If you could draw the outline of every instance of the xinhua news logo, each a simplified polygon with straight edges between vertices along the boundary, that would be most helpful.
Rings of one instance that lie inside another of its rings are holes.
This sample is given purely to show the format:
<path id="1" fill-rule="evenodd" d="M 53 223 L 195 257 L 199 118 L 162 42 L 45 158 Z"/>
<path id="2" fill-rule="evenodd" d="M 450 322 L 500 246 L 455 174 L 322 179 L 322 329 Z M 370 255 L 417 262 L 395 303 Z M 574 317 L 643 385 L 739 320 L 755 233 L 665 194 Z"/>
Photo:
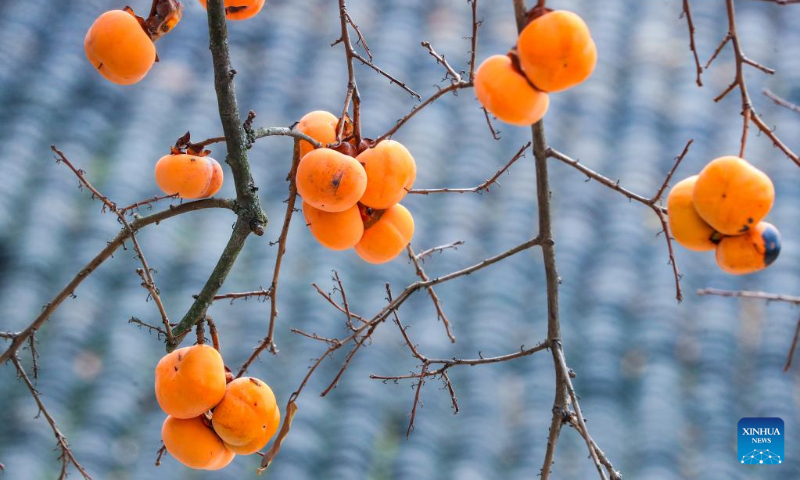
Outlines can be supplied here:
<path id="1" fill-rule="evenodd" d="M 782 464 L 784 460 L 784 423 L 782 419 L 773 417 L 767 418 L 742 418 L 738 423 L 738 459 L 741 464 L 756 465 L 775 465 Z"/>

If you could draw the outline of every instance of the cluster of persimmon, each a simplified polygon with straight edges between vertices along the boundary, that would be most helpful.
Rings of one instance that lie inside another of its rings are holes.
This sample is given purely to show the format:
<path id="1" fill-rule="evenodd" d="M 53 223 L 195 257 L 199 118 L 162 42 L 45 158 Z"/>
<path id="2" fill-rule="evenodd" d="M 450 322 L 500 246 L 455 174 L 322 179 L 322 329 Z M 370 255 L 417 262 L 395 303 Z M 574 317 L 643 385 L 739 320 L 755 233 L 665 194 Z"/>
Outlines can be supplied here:
<path id="1" fill-rule="evenodd" d="M 269 386 L 262 381 L 251 377 L 233 378 L 224 365 L 222 357 L 216 349 L 207 345 L 196 345 L 178 349 L 164 356 L 158 363 L 155 370 L 155 394 L 159 405 L 168 416 L 162 425 L 162 438 L 167 451 L 176 459 L 187 467 L 204 470 L 218 470 L 230 464 L 236 454 L 246 455 L 256 453 L 265 446 L 277 431 L 281 415 L 274 394 Z"/>
<path id="2" fill-rule="evenodd" d="M 685 248 L 696 251 L 707 251 L 716 249 L 716 262 L 722 270 L 730 274 L 739 275 L 760 271 L 774 262 L 780 253 L 781 239 L 779 231 L 770 223 L 763 221 L 773 206 L 775 193 L 773 183 L 767 175 L 742 158 L 731 156 L 724 156 L 711 161 L 699 174 L 687 178 L 676 184 L 669 193 L 667 206 L 670 230 L 674 239 Z"/>
<path id="3" fill-rule="evenodd" d="M 340 121 L 334 114 L 324 111 L 314 111 L 305 115 L 296 126 L 297 130 L 318 141 L 323 146 L 315 149 L 312 144 L 304 140 L 300 142 L 300 159 L 296 175 L 296 187 L 303 200 L 303 213 L 312 235 L 324 246 L 333 250 L 343 250 L 354 248 L 359 257 L 369 263 L 378 264 L 390 261 L 400 254 L 410 241 L 414 232 L 414 221 L 410 212 L 399 203 L 413 185 L 416 175 L 416 163 L 409 151 L 401 144 L 392 140 L 384 140 L 376 143 L 364 139 L 359 146 L 350 141 L 337 142 L 337 130 Z M 345 134 L 352 128 L 347 119 L 342 129 Z"/>
<path id="4" fill-rule="evenodd" d="M 90 62 L 101 75 L 113 83 L 124 85 L 135 84 L 144 78 L 155 63 L 159 60 L 154 42 L 172 30 L 182 19 L 183 5 L 177 0 L 156 0 L 147 19 L 136 15 L 132 8 L 126 6 L 123 10 L 110 10 L 99 16 L 90 27 L 85 37 L 84 44 L 85 52 Z M 226 18 L 230 20 L 242 20 L 250 18 L 257 14 L 264 6 L 265 0 L 225 0 Z M 206 0 L 199 0 L 202 5 L 206 7 Z"/>
<path id="5" fill-rule="evenodd" d="M 494 55 L 485 60 L 476 71 L 474 85 L 477 98 L 484 108 L 500 120 L 510 124 L 522 126 L 532 125 L 543 118 L 549 108 L 549 93 L 566 90 L 583 82 L 590 76 L 596 66 L 597 50 L 588 27 L 581 17 L 569 11 L 536 8 L 531 11 L 531 20 L 520 34 L 516 46 L 506 55 Z"/>

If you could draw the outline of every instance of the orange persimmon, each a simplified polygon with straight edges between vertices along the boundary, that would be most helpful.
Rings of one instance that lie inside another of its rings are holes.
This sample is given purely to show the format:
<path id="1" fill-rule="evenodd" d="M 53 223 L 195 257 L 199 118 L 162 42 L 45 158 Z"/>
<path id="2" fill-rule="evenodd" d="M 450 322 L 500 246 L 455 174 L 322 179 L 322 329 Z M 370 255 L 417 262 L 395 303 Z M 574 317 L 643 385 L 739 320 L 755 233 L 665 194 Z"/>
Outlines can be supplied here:
<path id="1" fill-rule="evenodd" d="M 263 448 L 274 434 L 280 421 L 280 413 L 275 412 L 278 408 L 274 394 L 268 385 L 257 379 L 249 377 L 243 377 L 234 380 L 228 384 L 224 398 L 214 409 L 212 423 L 214 430 L 230 450 L 238 454 L 251 454 Z"/>
<path id="2" fill-rule="evenodd" d="M 595 68 L 597 57 L 596 47 L 588 27 L 581 17 L 570 11 L 557 10 L 545 14 L 531 21 L 523 30 L 518 39 L 517 50 L 521 68 L 526 76 L 537 89 L 547 92 L 556 92 L 564 90 L 581 83 L 589 77 Z"/>
<path id="3" fill-rule="evenodd" d="M 698 214 L 715 230 L 726 235 L 740 235 L 758 224 L 768 213 L 773 205 L 775 193 L 772 182 L 768 176 L 743 159 L 733 156 L 724 156 L 711 161 L 698 175 L 693 194 L 693 202 Z"/>
<path id="4" fill-rule="evenodd" d="M 298 192 L 306 203 L 318 209 L 328 212 L 340 212 L 350 209 L 362 196 L 367 186 L 367 177 L 363 166 L 354 158 L 327 148 L 320 148 L 310 152 L 302 158 L 297 168 L 296 183 Z"/>
<path id="5" fill-rule="evenodd" d="M 225 7 L 226 17 L 229 20 L 245 20 L 251 18 L 260 12 L 265 3 L 265 0 L 225 0 L 224 3 Z M 205 9 L 207 6 L 207 0 L 198 0 Z"/>
<path id="6" fill-rule="evenodd" d="M 771 223 L 761 222 L 741 235 L 725 237 L 721 240 L 716 250 L 716 260 L 719 267 L 726 272 L 735 275 L 741 275 L 756 272 L 766 268 L 776 260 L 779 255 L 781 247 L 781 237 L 779 231 Z"/>
<path id="7" fill-rule="evenodd" d="M 484 108 L 502 121 L 510 124 L 522 126 L 532 125 L 540 120 L 546 114 L 549 104 L 548 94 L 537 90 L 530 85 L 525 76 L 515 69 L 510 58 L 505 55 L 494 55 L 485 60 L 478 68 L 475 74 L 474 84 L 477 98 Z"/>
<path id="8" fill-rule="evenodd" d="M 364 234 L 355 248 L 357 254 L 368 263 L 377 264 L 385 263 L 397 257 L 409 243 L 414 233 L 414 221 L 410 212 L 399 203 L 384 211 L 375 214 L 381 216 L 370 225 L 371 218 L 365 226 Z"/>
<path id="9" fill-rule="evenodd" d="M 179 419 L 168 415 L 162 426 L 162 438 L 167 451 L 177 460 L 186 466 L 194 469 L 213 470 L 218 470 L 228 465 L 233 459 L 235 454 L 227 448 L 211 427 L 206 424 L 203 415 L 187 419 Z"/>
<path id="10" fill-rule="evenodd" d="M 677 242 L 689 250 L 700 251 L 713 250 L 719 241 L 720 235 L 697 214 L 693 201 L 693 192 L 698 176 L 694 175 L 683 180 L 675 185 L 669 193 L 667 203 L 669 226 L 672 235 Z"/>
<path id="11" fill-rule="evenodd" d="M 367 176 L 367 187 L 359 202 L 374 209 L 386 209 L 396 204 L 403 199 L 413 184 L 416 177 L 416 163 L 409 151 L 401 144 L 393 140 L 383 140 L 373 147 L 363 151 L 355 158 L 364 166 Z"/>
<path id="12" fill-rule="evenodd" d="M 155 370 L 155 392 L 158 403 L 164 412 L 176 418 L 185 419 L 201 415 L 218 404 L 224 397 L 226 390 L 226 383 L 224 363 L 218 351 L 207 345 L 196 345 L 178 349 L 164 356 L 158 363 Z"/>
<path id="13" fill-rule="evenodd" d="M 319 110 L 310 112 L 303 116 L 297 124 L 296 129 L 318 141 L 324 146 L 336 142 L 336 130 L 339 120 L 334 114 L 326 111 Z M 300 140 L 300 159 L 309 152 L 314 149 L 314 146 L 305 140 Z"/>
<path id="14" fill-rule="evenodd" d="M 303 213 L 307 224 L 312 234 L 319 243 L 332 250 L 346 250 L 358 243 L 363 234 L 364 228 L 358 206 L 354 205 L 349 209 L 342 212 L 326 212 L 315 208 L 303 201 Z"/>
<path id="15" fill-rule="evenodd" d="M 177 194 L 182 198 L 187 199 L 203 198 L 217 192 L 222 183 L 222 170 L 218 163 L 213 158 L 186 154 L 171 154 L 161 157 L 155 167 L 155 178 L 158 185 L 167 195 Z"/>
<path id="16" fill-rule="evenodd" d="M 86 55 L 90 62 L 99 73 L 112 82 L 123 85 L 128 85 L 136 83 L 146 76 L 156 59 L 156 49 L 153 42 L 132 12 L 120 10 L 112 10 L 104 13 L 98 17 L 89 29 L 85 37 L 84 46 Z"/>

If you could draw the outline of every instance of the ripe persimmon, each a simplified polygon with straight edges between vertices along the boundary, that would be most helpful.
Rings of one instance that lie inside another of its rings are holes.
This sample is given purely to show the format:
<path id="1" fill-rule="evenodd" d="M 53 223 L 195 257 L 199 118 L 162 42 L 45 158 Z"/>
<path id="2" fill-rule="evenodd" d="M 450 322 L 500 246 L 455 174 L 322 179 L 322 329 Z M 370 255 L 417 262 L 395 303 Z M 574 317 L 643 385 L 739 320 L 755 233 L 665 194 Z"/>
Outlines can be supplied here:
<path id="1" fill-rule="evenodd" d="M 531 21 L 523 30 L 518 39 L 517 50 L 521 68 L 529 80 L 537 89 L 547 92 L 556 92 L 564 90 L 581 83 L 589 77 L 595 68 L 597 57 L 596 47 L 588 27 L 581 17 L 572 12 L 559 10 L 547 13 Z"/>
<path id="2" fill-rule="evenodd" d="M 217 161 L 209 157 L 178 153 L 166 155 L 157 162 L 155 169 L 155 178 L 158 185 L 167 195 L 177 194 L 182 198 L 187 199 L 203 198 L 217 192 L 222 182 L 222 170 Z"/>
<path id="3" fill-rule="evenodd" d="M 342 212 L 326 212 L 315 208 L 303 201 L 303 213 L 307 224 L 313 236 L 324 246 L 333 250 L 345 250 L 353 247 L 362 237 L 364 228 L 358 206 L 354 205 L 349 209 Z"/>
<path id="4" fill-rule="evenodd" d="M 263 448 L 268 442 L 277 429 L 276 424 L 280 422 L 280 415 L 274 394 L 268 385 L 257 379 L 249 377 L 241 377 L 229 383 L 224 397 L 214 410 L 213 414 L 212 423 L 214 430 L 230 450 L 238 454 L 251 454 Z"/>
<path id="5" fill-rule="evenodd" d="M 397 257 L 410 242 L 414 233 L 414 221 L 410 212 L 399 203 L 380 213 L 376 213 L 381 216 L 370 225 L 370 220 L 365 226 L 364 234 L 355 248 L 357 254 L 368 263 L 377 264 L 385 263 Z"/>
<path id="6" fill-rule="evenodd" d="M 186 419 L 179 419 L 168 415 L 162 426 L 162 438 L 167 451 L 179 462 L 190 468 L 208 470 L 218 470 L 228 465 L 236 455 L 227 448 L 211 427 L 207 425 L 203 416 L 199 416 Z"/>
<path id="7" fill-rule="evenodd" d="M 522 126 L 532 125 L 540 120 L 546 114 L 549 104 L 548 94 L 537 90 L 530 85 L 523 74 L 515 69 L 510 58 L 505 55 L 495 55 L 486 59 L 478 68 L 475 74 L 474 84 L 477 98 L 484 108 L 502 121 L 510 124 Z"/>
<path id="8" fill-rule="evenodd" d="M 733 156 L 724 156 L 711 161 L 699 174 L 694 188 L 693 201 L 698 214 L 714 229 L 725 235 L 740 235 L 758 224 L 768 213 L 772 207 L 775 193 L 772 182 L 768 176 L 743 159 Z"/>
<path id="9" fill-rule="evenodd" d="M 319 142 L 324 146 L 336 142 L 336 129 L 339 119 L 333 114 L 326 111 L 319 110 L 310 112 L 303 116 L 298 123 L 296 127 L 297 130 L 311 137 Z M 314 149 L 313 145 L 304 140 L 300 140 L 300 156 L 301 158 Z"/>
<path id="10" fill-rule="evenodd" d="M 771 224 L 767 222 L 761 222 L 741 235 L 725 237 L 721 240 L 716 250 L 716 261 L 720 268 L 729 274 L 740 275 L 756 272 L 767 267 L 775 261 L 779 255 L 781 247 L 781 237 L 779 231 Z"/>
<path id="11" fill-rule="evenodd" d="M 201 415 L 218 404 L 224 397 L 226 390 L 226 383 L 224 363 L 218 351 L 207 345 L 196 345 L 178 349 L 164 356 L 158 363 L 155 370 L 155 392 L 158 403 L 164 412 L 176 418 L 185 419 Z"/>
<path id="12" fill-rule="evenodd" d="M 359 202 L 365 205 L 378 210 L 386 209 L 396 204 L 403 199 L 413 184 L 416 177 L 416 163 L 409 151 L 401 144 L 393 140 L 383 140 L 373 147 L 363 151 L 355 158 L 364 166 L 367 176 L 367 187 Z"/>
<path id="13" fill-rule="evenodd" d="M 297 168 L 296 183 L 297 189 L 305 202 L 318 209 L 328 212 L 341 212 L 349 209 L 359 201 L 367 186 L 367 177 L 363 166 L 354 158 L 327 148 L 320 148 L 310 152 L 302 158 Z"/>
<path id="14" fill-rule="evenodd" d="M 120 10 L 112 10 L 104 13 L 98 17 L 89 29 L 85 37 L 84 46 L 87 57 L 96 70 L 107 79 L 114 83 L 125 85 L 135 84 L 144 78 L 156 60 L 156 49 L 152 40 L 132 12 Z"/>
<path id="15" fill-rule="evenodd" d="M 667 204 L 669 227 L 673 237 L 680 244 L 689 250 L 700 251 L 713 250 L 719 241 L 720 235 L 697 214 L 693 201 L 693 192 L 698 176 L 694 175 L 683 180 L 675 185 L 669 193 Z"/>
<path id="16" fill-rule="evenodd" d="M 208 186 L 205 192 L 200 197 L 208 197 L 212 196 L 219 191 L 223 183 L 224 178 L 224 174 L 221 165 L 215 159 L 206 157 L 210 162 L 212 166 L 212 175 Z"/>
<path id="17" fill-rule="evenodd" d="M 224 3 L 225 7 L 226 17 L 229 20 L 245 20 L 251 18 L 260 12 L 265 3 L 265 0 L 225 0 Z M 199 0 L 203 7 L 207 8 L 207 0 Z"/>

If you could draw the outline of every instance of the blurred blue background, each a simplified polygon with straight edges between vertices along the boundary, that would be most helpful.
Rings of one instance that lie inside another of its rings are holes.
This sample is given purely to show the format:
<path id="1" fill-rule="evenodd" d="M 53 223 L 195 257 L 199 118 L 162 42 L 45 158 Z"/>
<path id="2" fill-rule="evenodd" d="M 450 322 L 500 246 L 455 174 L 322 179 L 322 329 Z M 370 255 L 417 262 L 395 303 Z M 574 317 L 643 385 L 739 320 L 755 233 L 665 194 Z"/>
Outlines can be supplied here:
<path id="1" fill-rule="evenodd" d="M 686 300 L 678 306 L 663 237 L 653 213 L 556 162 L 551 167 L 564 344 L 592 435 L 627 479 L 800 479 L 797 369 L 781 372 L 798 313 L 788 305 L 695 296 L 697 287 L 742 288 L 800 294 L 800 196 L 797 167 L 753 131 L 746 157 L 774 179 L 778 199 L 769 219 L 784 233 L 783 253 L 768 271 L 740 278 L 723 275 L 711 255 L 676 249 Z M 158 44 L 161 60 L 140 84 L 124 88 L 103 80 L 85 59 L 82 44 L 86 30 L 101 12 L 126 4 L 106 0 L 64 1 L 0 1 L 0 172 L 0 330 L 19 330 L 120 229 L 115 219 L 79 189 L 73 175 L 54 162 L 49 146 L 56 143 L 114 201 L 125 205 L 159 193 L 152 177 L 154 163 L 186 129 L 199 139 L 220 135 L 204 11 L 195 0 L 187 0 L 184 20 Z M 450 371 L 462 411 L 454 417 L 447 392 L 435 381 L 427 382 L 414 434 L 404 437 L 414 393 L 409 383 L 383 385 L 368 374 L 404 374 L 417 367 L 393 324 L 378 328 L 373 343 L 359 353 L 336 390 L 326 398 L 317 397 L 339 368 L 341 357 L 325 363 L 302 396 L 292 432 L 267 476 L 282 479 L 531 479 L 538 475 L 545 448 L 553 395 L 553 369 L 547 353 L 503 364 Z M 591 27 L 601 58 L 594 76 L 580 87 L 554 96 L 545 122 L 550 144 L 641 194 L 652 194 L 689 137 L 696 140 L 677 178 L 697 173 L 711 158 L 738 152 L 741 119 L 737 92 L 716 105 L 711 99 L 732 80 L 732 53 L 726 49 L 697 88 L 680 2 L 664 0 L 587 2 L 551 0 L 549 6 L 577 11 Z M 254 478 L 258 456 L 241 457 L 222 472 L 191 472 L 171 458 L 154 468 L 163 417 L 152 392 L 153 368 L 164 350 L 157 338 L 125 322 L 133 315 L 157 323 L 156 309 L 140 286 L 132 250 L 121 251 L 87 280 L 38 333 L 41 371 L 38 387 L 80 460 L 96 478 Z M 256 110 L 258 126 L 286 126 L 314 108 L 339 111 L 347 83 L 342 47 L 328 47 L 340 35 L 336 2 L 272 0 L 254 20 L 229 24 L 240 110 Z M 402 307 L 401 315 L 422 352 L 433 357 L 499 355 L 545 338 L 545 293 L 540 252 L 534 249 L 494 267 L 436 288 L 459 341 L 451 346 L 427 296 L 420 293 Z M 416 277 L 404 257 L 383 266 L 367 266 L 353 252 L 333 253 L 316 244 L 298 216 L 293 223 L 281 279 L 278 356 L 266 354 L 249 372 L 271 384 L 282 406 L 324 346 L 290 333 L 292 327 L 331 336 L 344 333 L 343 318 L 309 287 L 312 281 L 331 291 L 331 270 L 341 273 L 353 310 L 369 316 L 384 305 L 384 281 L 398 292 Z M 411 196 L 404 202 L 416 219 L 415 249 L 464 239 L 465 246 L 426 261 L 431 276 L 462 268 L 535 235 L 534 170 L 530 154 L 501 179 L 502 186 L 484 195 Z M 469 49 L 470 9 L 464 0 L 350 0 L 350 12 L 363 31 L 379 65 L 427 97 L 444 74 L 418 43 L 427 39 L 458 68 L 464 68 Z M 409 148 L 418 162 L 417 188 L 475 186 L 504 164 L 529 138 L 529 130 L 498 124 L 503 139 L 493 141 L 472 91 L 463 91 L 422 112 L 394 137 Z M 737 0 L 740 33 L 747 55 L 779 71 L 774 77 L 746 71 L 756 108 L 792 148 L 800 150 L 800 117 L 760 96 L 762 86 L 800 103 L 800 8 Z M 173 219 L 138 234 L 172 319 L 181 318 L 211 270 L 235 220 L 229 211 L 205 211 Z M 0 370 L 0 478 L 16 479 L 56 478 L 59 466 L 53 434 L 9 365 Z M 271 223 L 264 238 L 250 238 L 223 291 L 247 291 L 269 285 L 286 192 L 291 140 L 260 139 L 249 157 Z M 210 311 L 221 328 L 225 361 L 237 367 L 266 333 L 269 305 L 252 301 L 215 304 Z M 774 467 L 742 466 L 736 459 L 736 424 L 741 417 L 780 416 L 786 423 L 786 462 Z M 378 137 L 417 102 L 366 67 L 358 67 L 366 136 Z M 511 1 L 481 1 L 478 60 L 506 51 L 516 38 Z M 588 479 L 597 475 L 579 436 L 567 427 L 558 446 L 554 479 Z M 726 31 L 724 1 L 693 1 L 701 59 L 708 58 Z M 130 0 L 137 11 L 146 14 L 150 1 Z M 229 177 L 219 195 L 234 196 Z M 215 144 L 212 155 L 222 161 L 225 147 Z"/>

